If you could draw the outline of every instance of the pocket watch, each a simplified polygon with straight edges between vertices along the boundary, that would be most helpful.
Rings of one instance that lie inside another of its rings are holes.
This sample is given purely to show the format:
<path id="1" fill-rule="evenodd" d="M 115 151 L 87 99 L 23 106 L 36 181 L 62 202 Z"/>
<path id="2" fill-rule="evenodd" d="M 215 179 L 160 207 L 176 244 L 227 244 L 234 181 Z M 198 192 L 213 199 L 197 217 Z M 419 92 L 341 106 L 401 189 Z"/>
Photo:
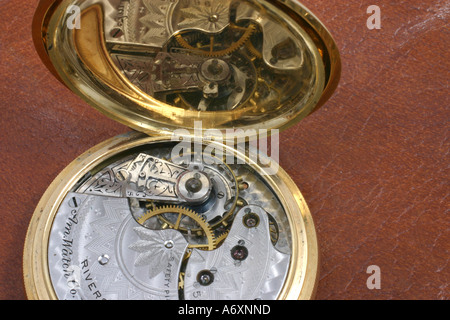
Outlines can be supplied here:
<path id="1" fill-rule="evenodd" d="M 28 299 L 101 300 L 256 300 L 313 299 L 317 283 L 319 251 L 313 219 L 299 190 L 286 172 L 264 153 L 262 140 L 293 125 L 322 106 L 332 95 L 339 81 L 340 69 L 339 53 L 329 32 L 311 12 L 294 0 L 41 0 L 37 9 L 33 24 L 33 36 L 37 50 L 46 66 L 67 87 L 105 115 L 131 128 L 132 132 L 110 139 L 91 149 L 71 163 L 54 181 L 43 196 L 30 222 L 25 245 L 23 264 L 26 291 Z M 252 146 L 257 140 L 259 149 Z"/>

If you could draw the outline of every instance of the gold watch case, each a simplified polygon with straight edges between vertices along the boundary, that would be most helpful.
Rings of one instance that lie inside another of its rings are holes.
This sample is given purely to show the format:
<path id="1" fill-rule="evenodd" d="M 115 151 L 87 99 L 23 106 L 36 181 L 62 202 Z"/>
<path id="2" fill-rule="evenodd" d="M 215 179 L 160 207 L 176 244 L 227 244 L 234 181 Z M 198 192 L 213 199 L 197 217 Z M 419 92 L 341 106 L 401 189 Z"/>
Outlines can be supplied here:
<path id="1" fill-rule="evenodd" d="M 251 156 L 259 151 L 239 149 L 226 138 L 219 143 L 216 138 L 228 130 L 234 130 L 233 139 L 251 140 L 258 138 L 258 133 L 285 130 L 322 106 L 331 96 L 338 85 L 340 74 L 340 57 L 335 42 L 323 24 L 304 6 L 293 0 L 208 0 L 191 1 L 135 0 L 40 0 L 33 23 L 33 36 L 37 50 L 46 66 L 60 81 L 92 106 L 111 118 L 137 131 L 111 139 L 91 149 L 68 166 L 56 179 L 41 199 L 30 223 L 24 253 L 24 279 L 28 299 L 58 299 L 49 260 L 52 229 L 59 210 L 66 198 L 87 175 L 93 175 L 126 154 L 157 144 L 173 143 L 174 132 L 182 131 L 184 136 L 228 151 L 240 160 L 265 183 L 277 198 L 287 217 L 291 254 L 285 277 L 276 298 L 281 300 L 312 299 L 317 285 L 319 253 L 314 224 L 311 214 L 298 188 L 280 167 L 274 174 Z"/>

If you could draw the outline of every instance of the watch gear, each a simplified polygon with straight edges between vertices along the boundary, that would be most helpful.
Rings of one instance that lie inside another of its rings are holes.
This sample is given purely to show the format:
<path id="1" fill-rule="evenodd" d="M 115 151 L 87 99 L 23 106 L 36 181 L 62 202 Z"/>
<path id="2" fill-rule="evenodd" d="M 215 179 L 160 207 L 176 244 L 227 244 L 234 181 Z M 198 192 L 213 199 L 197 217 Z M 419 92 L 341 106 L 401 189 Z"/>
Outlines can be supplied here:
<path id="1" fill-rule="evenodd" d="M 231 24 L 228 31 L 225 33 L 231 33 L 233 36 L 221 35 L 214 35 L 202 37 L 199 37 L 195 34 L 190 34 L 187 32 L 181 33 L 175 36 L 175 38 L 179 45 L 186 49 L 193 54 L 208 57 L 221 57 L 229 55 L 240 49 L 249 41 L 251 36 L 257 29 L 256 25 L 252 24 L 246 27 L 242 27 L 237 25 Z"/>
<path id="2" fill-rule="evenodd" d="M 217 243 L 213 230 L 203 217 L 191 210 L 183 207 L 172 205 L 161 207 L 152 210 L 148 210 L 143 216 L 137 218 L 137 222 L 148 229 L 160 229 L 164 230 L 169 228 L 175 230 L 179 230 L 183 227 L 186 232 L 185 236 L 188 240 L 188 248 L 198 248 L 204 250 L 215 250 Z M 171 221 L 170 225 L 164 221 Z M 189 240 L 193 241 L 194 238 L 196 242 L 189 242 Z M 164 216 L 164 220 L 160 219 Z M 204 240 L 204 244 L 200 242 Z M 197 231 L 192 232 L 193 229 Z"/>
<path id="3" fill-rule="evenodd" d="M 190 152 L 188 152 L 179 157 L 175 157 L 171 159 L 173 163 L 183 166 L 187 166 L 188 170 L 199 170 L 205 173 L 209 178 L 212 185 L 212 190 L 210 198 L 205 202 L 203 207 L 196 206 L 192 207 L 203 214 L 213 230 L 221 230 L 225 228 L 229 225 L 229 221 L 233 216 L 238 208 L 243 206 L 244 202 L 239 197 L 239 193 L 243 187 L 244 179 L 242 176 L 238 176 L 226 161 L 210 154 L 203 153 L 200 155 Z M 170 224 L 170 220 L 165 222 Z M 181 230 L 185 231 L 181 226 Z M 200 230 L 193 230 L 195 232 Z"/>

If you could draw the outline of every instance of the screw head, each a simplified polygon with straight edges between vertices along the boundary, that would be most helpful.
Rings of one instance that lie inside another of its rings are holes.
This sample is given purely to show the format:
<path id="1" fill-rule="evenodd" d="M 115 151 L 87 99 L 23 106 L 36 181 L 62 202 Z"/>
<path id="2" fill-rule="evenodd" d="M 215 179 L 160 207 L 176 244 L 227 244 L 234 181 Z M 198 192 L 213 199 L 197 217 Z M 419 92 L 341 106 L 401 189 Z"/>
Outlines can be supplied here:
<path id="1" fill-rule="evenodd" d="M 203 185 L 199 178 L 192 178 L 187 181 L 185 186 L 188 191 L 193 193 L 197 193 L 201 190 Z"/>
<path id="2" fill-rule="evenodd" d="M 211 285 L 214 281 L 214 277 L 213 273 L 209 270 L 204 270 L 200 272 L 199 273 L 197 276 L 197 282 L 202 286 L 207 286 Z"/>
<path id="3" fill-rule="evenodd" d="M 260 219 L 258 215 L 254 213 L 250 212 L 251 213 L 247 213 L 243 218 L 243 224 L 248 228 L 256 228 L 259 224 L 260 223 Z"/>
<path id="4" fill-rule="evenodd" d="M 247 248 L 243 246 L 239 245 L 237 245 L 231 249 L 231 256 L 234 260 L 239 261 L 243 261 L 247 259 L 249 253 Z"/>

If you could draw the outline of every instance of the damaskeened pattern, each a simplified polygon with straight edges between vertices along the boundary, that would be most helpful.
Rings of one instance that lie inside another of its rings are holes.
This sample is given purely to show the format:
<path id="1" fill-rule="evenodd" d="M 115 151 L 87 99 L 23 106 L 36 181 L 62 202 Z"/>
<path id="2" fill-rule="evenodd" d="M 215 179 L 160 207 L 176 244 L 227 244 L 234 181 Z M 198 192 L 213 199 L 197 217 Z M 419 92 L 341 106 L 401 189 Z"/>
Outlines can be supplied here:
<path id="1" fill-rule="evenodd" d="M 227 165 L 224 161 L 205 152 L 206 145 L 201 148 L 202 154 L 190 152 L 167 160 L 174 143 L 163 145 L 147 146 L 145 151 L 128 155 L 100 169 L 96 175 L 84 177 L 68 195 L 59 209 L 52 229 L 49 248 L 52 252 L 61 253 L 49 257 L 51 276 L 60 299 L 224 299 L 276 299 L 281 291 L 290 264 L 291 250 L 289 224 L 284 210 L 273 191 L 260 176 L 245 164 Z M 172 196 L 165 196 L 167 182 L 172 184 Z M 163 192 L 153 192 L 159 186 Z M 68 273 L 71 282 L 67 283 Z M 92 292 L 93 285 L 97 290 Z"/>

